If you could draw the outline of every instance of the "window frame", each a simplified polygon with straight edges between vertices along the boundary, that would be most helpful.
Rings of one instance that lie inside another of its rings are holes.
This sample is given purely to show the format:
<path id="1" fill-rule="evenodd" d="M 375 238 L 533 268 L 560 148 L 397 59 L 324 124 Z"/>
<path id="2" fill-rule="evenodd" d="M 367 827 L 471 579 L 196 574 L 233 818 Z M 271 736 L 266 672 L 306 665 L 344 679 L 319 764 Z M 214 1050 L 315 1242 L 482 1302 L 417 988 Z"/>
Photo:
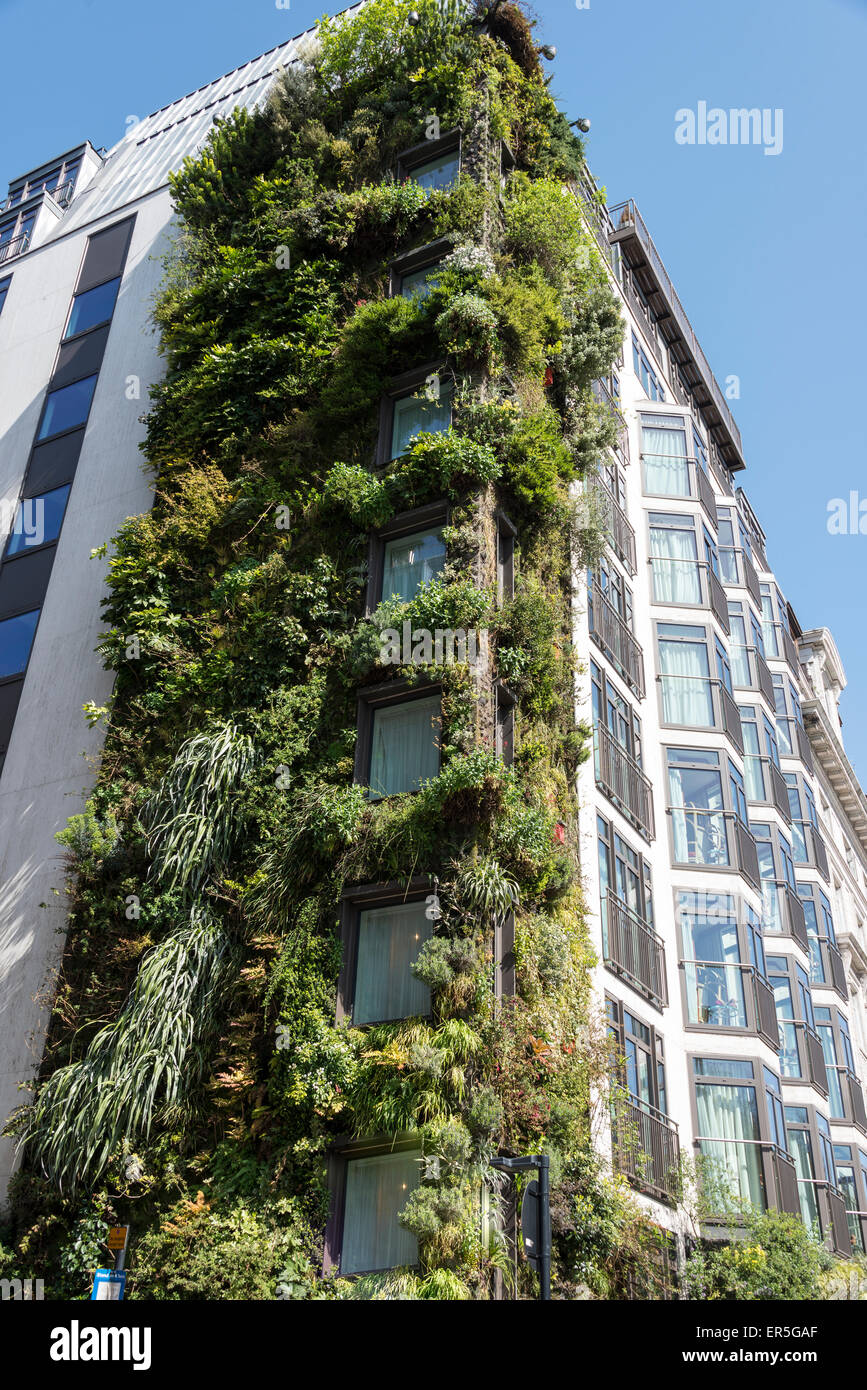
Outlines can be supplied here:
<path id="1" fill-rule="evenodd" d="M 397 183 L 404 183 L 412 180 L 413 172 L 445 155 L 456 152 L 458 160 L 457 185 L 463 172 L 464 151 L 463 128 L 455 127 L 433 140 L 426 139 L 418 144 L 403 150 L 397 157 L 395 168 Z"/>
<path id="2" fill-rule="evenodd" d="M 335 1021 L 338 1025 L 351 1016 L 354 1005 L 357 980 L 358 950 L 361 911 L 425 901 L 435 890 L 435 880 L 428 876 L 416 876 L 408 881 L 385 884 L 365 884 L 347 888 L 340 897 L 340 913 L 341 967 L 338 978 Z M 362 1030 L 377 1026 L 383 1022 L 400 1022 L 400 1020 L 384 1020 L 352 1025 Z M 433 1016 L 432 1009 L 421 1018 L 429 1020 Z"/>
<path id="3" fill-rule="evenodd" d="M 422 1151 L 420 1137 L 409 1134 L 402 1134 L 395 1137 L 383 1136 L 361 1140 L 342 1135 L 330 1148 L 327 1157 L 327 1183 L 330 1196 L 329 1213 L 326 1224 L 322 1270 L 323 1276 L 332 1275 L 353 1280 L 364 1276 L 364 1270 L 342 1275 L 340 1271 L 345 1223 L 348 1168 L 353 1159 L 360 1158 L 417 1153 L 421 1161 Z M 378 1270 L 367 1273 L 383 1273 L 388 1271 Z M 419 1268 L 417 1262 L 409 1268 Z M 422 1176 L 420 1168 L 419 1183 Z"/>
<path id="4" fill-rule="evenodd" d="M 368 549 L 368 579 L 365 606 L 365 616 L 370 617 L 382 601 L 382 587 L 384 580 L 384 557 L 387 543 L 421 532 L 438 529 L 449 525 L 451 510 L 447 500 L 432 502 L 426 506 L 398 514 L 388 523 L 370 534 Z"/>
<path id="5" fill-rule="evenodd" d="M 357 739 L 353 782 L 367 788 L 369 804 L 373 805 L 388 801 L 397 796 L 415 796 L 418 789 L 374 797 L 370 795 L 369 784 L 371 765 L 374 716 L 376 710 L 402 704 L 407 704 L 436 695 L 442 697 L 442 683 L 423 679 L 414 685 L 404 680 L 392 681 L 361 689 L 357 696 Z M 440 743 L 440 755 L 439 768 L 442 769 L 442 748 Z"/>
<path id="6" fill-rule="evenodd" d="M 422 246 L 401 254 L 389 263 L 389 273 L 388 296 L 392 298 L 402 297 L 402 280 L 408 274 L 437 265 L 443 261 L 454 249 L 454 243 L 452 237 L 442 237 Z"/>
<path id="7" fill-rule="evenodd" d="M 395 405 L 400 400 L 418 395 L 418 390 L 430 376 L 439 375 L 441 379 L 447 375 L 449 379 L 448 389 L 453 396 L 454 380 L 449 372 L 447 360 L 441 358 L 393 378 L 380 400 L 379 427 L 374 465 L 376 471 L 387 468 L 396 459 L 391 455 Z M 450 416 L 453 421 L 453 405 L 450 409 Z"/>

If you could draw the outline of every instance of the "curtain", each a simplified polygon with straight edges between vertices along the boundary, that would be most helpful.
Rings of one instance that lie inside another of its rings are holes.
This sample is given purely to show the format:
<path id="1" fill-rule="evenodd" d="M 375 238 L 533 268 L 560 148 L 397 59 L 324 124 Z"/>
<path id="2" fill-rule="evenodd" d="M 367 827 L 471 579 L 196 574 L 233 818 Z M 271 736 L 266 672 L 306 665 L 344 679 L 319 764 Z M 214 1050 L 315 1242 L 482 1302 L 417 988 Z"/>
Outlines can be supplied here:
<path id="1" fill-rule="evenodd" d="M 389 542 L 385 545 L 382 596 L 384 600 L 395 596 L 407 602 L 415 597 L 421 584 L 428 582 L 441 572 L 444 566 L 446 553 L 441 529 Z"/>
<path id="2" fill-rule="evenodd" d="M 759 1145 L 760 1133 L 755 1091 L 753 1087 L 716 1083 L 696 1085 L 698 1127 L 701 1153 L 711 1161 L 717 1179 L 728 1186 L 730 1195 L 761 1210 L 766 1206 Z"/>
<path id="3" fill-rule="evenodd" d="M 651 552 L 654 598 L 655 602 L 701 605 L 702 598 L 695 535 L 691 530 L 681 530 L 664 527 L 650 527 Z"/>
<path id="4" fill-rule="evenodd" d="M 815 1189 L 812 1181 L 815 1176 L 809 1133 L 800 1129 L 789 1129 L 788 1134 L 789 1146 L 795 1165 L 797 1177 L 802 1219 L 807 1227 L 811 1228 L 819 1219 Z"/>
<path id="5" fill-rule="evenodd" d="M 370 779 L 370 789 L 374 798 L 416 791 L 423 781 L 436 776 L 439 770 L 439 756 L 441 717 L 439 695 L 397 705 L 374 709 Z"/>
<path id="6" fill-rule="evenodd" d="M 451 394 L 445 387 L 441 387 L 439 400 L 428 399 L 424 394 L 398 398 L 394 404 L 391 457 L 398 458 L 419 433 L 433 433 L 447 431 L 451 423 Z"/>
<path id="7" fill-rule="evenodd" d="M 644 425 L 642 429 L 642 452 L 644 460 L 645 491 L 649 495 L 690 498 L 690 486 L 689 469 L 686 459 L 686 445 L 685 434 L 681 431 L 663 428 L 655 428 Z"/>
<path id="8" fill-rule="evenodd" d="M 340 1273 L 346 1275 L 384 1270 L 418 1263 L 417 1239 L 398 1224 L 397 1218 L 419 1181 L 419 1157 L 417 1153 L 376 1155 L 371 1157 L 350 1159 L 347 1164 L 345 1207 Z"/>
<path id="9" fill-rule="evenodd" d="M 707 1023 L 716 1026 L 745 1028 L 747 1024 L 745 1008 L 742 973 L 738 966 L 740 957 L 736 922 L 723 920 L 717 922 L 685 913 L 683 919 L 685 970 L 689 1018 L 690 1022 Z"/>
<path id="10" fill-rule="evenodd" d="M 663 716 L 666 723 L 693 727 L 714 728 L 714 713 L 706 643 L 659 639 L 663 696 Z"/>
<path id="11" fill-rule="evenodd" d="M 426 918 L 424 902 L 366 910 L 360 913 L 356 978 L 352 1021 L 357 1025 L 395 1020 L 428 1014 L 430 1010 L 430 989 L 412 976 L 410 968 L 433 931 L 433 923 Z"/>
<path id="12" fill-rule="evenodd" d="M 723 812 L 723 801 L 721 777 L 717 771 L 706 771 L 674 767 L 669 769 L 670 799 L 676 863 L 683 863 L 724 865 L 729 863 L 727 832 Z"/>

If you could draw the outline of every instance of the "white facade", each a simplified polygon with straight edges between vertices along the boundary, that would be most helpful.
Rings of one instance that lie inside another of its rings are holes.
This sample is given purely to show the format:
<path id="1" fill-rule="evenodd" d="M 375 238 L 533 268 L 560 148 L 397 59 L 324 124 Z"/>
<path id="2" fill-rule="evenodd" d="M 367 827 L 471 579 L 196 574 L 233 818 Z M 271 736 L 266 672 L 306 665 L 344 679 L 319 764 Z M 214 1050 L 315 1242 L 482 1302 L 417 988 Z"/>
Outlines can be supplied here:
<path id="1" fill-rule="evenodd" d="M 610 452 L 597 493 L 607 520 L 608 545 L 595 577 L 580 580 L 575 640 L 585 665 L 579 685 L 579 715 L 594 726 L 594 757 L 581 770 L 581 852 L 587 903 L 594 911 L 598 990 L 627 1063 L 620 1163 L 663 1227 L 689 1234 L 666 1173 L 675 1154 L 712 1168 L 732 1197 L 799 1212 L 842 1254 L 867 1240 L 867 1120 L 859 1077 L 867 1077 L 867 803 L 842 749 L 837 702 L 846 678 L 826 629 L 803 636 L 765 557 L 765 537 L 737 481 L 744 464 L 738 431 L 637 208 L 631 202 L 591 219 L 627 320 L 621 362 L 598 396 L 622 421 L 621 444 Z M 652 884 L 652 918 L 642 877 Z"/>
<path id="2" fill-rule="evenodd" d="M 101 743 L 100 730 L 89 728 L 81 707 L 87 702 L 104 705 L 113 681 L 94 652 L 103 626 L 100 609 L 107 561 L 90 555 L 112 538 L 126 517 L 149 509 L 153 494 L 140 451 L 149 388 L 163 373 L 149 314 L 173 226 L 167 175 L 201 147 L 215 118 L 262 102 L 281 69 L 310 53 L 310 34 L 277 48 L 143 120 L 105 156 L 87 144 L 14 181 L 0 216 L 0 490 L 7 530 L 19 497 L 44 407 L 89 237 L 129 217 L 135 220 L 80 451 L 26 669 L 18 709 L 7 721 L 8 747 L 0 776 L 0 1126 L 29 1093 L 22 1089 L 39 1067 L 66 921 L 62 851 L 54 836 L 82 806 L 94 781 Z M 0 1138 L 0 1200 L 16 1163 L 13 1142 Z M 21 683 L 19 670 L 0 689 Z M 4 571 L 22 562 L 8 559 Z"/>

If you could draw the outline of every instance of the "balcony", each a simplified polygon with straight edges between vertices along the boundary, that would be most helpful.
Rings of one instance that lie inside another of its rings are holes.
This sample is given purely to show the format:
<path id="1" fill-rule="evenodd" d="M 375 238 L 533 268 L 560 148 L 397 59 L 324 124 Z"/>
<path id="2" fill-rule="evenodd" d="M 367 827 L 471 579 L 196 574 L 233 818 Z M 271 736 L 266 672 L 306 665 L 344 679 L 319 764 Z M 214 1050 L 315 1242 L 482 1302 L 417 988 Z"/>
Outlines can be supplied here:
<path id="1" fill-rule="evenodd" d="M 603 897 L 603 956 L 606 966 L 659 1009 L 664 1008 L 668 1002 L 664 947 L 661 937 L 616 894 L 608 890 Z"/>
<path id="2" fill-rule="evenodd" d="M 737 870 L 755 889 L 760 887 L 758 856 L 755 843 L 749 831 L 735 812 L 691 807 L 669 807 L 667 812 L 672 822 L 672 863 L 677 866 L 686 865 L 694 869 L 718 869 Z"/>
<path id="3" fill-rule="evenodd" d="M 600 523 L 614 552 L 623 563 L 630 576 L 634 577 L 637 570 L 635 532 L 626 514 L 602 478 L 598 477 L 593 480 L 592 487 L 599 504 L 600 514 Z"/>
<path id="4" fill-rule="evenodd" d="M 29 246 L 32 234 L 32 229 L 0 244 L 0 265 L 26 252 Z"/>
<path id="5" fill-rule="evenodd" d="M 809 866 L 817 869 L 827 884 L 831 881 L 826 847 L 818 829 L 809 822 L 794 821 L 793 826 L 793 855 L 795 864 L 799 866 Z"/>
<path id="6" fill-rule="evenodd" d="M 828 1095 L 828 1079 L 823 1049 L 819 1038 L 806 1022 L 788 1019 L 779 1019 L 781 1076 L 783 1081 L 806 1082 L 820 1092 L 825 1099 Z"/>
<path id="7" fill-rule="evenodd" d="M 590 635 L 612 663 L 617 671 L 639 698 L 644 698 L 645 692 L 644 666 L 642 649 L 627 624 L 601 590 L 594 576 L 588 587 L 588 614 Z"/>
<path id="8" fill-rule="evenodd" d="M 633 1096 L 618 1096 L 612 1107 L 612 1143 L 614 1163 L 617 1171 L 625 1175 L 636 1187 L 666 1202 L 677 1202 L 680 1192 L 680 1151 L 677 1125 L 662 1112 Z"/>
<path id="9" fill-rule="evenodd" d="M 797 1176 L 794 1163 L 790 1156 L 772 1142 L 751 1140 L 712 1139 L 701 1137 L 695 1140 L 697 1150 L 702 1159 L 702 1182 L 706 1200 L 710 1206 L 719 1201 L 718 1215 L 709 1219 L 713 1223 L 731 1222 L 730 1208 L 733 1201 L 746 1211 L 758 1206 L 765 1210 L 771 1209 L 801 1215 Z"/>
<path id="10" fill-rule="evenodd" d="M 852 1256 L 852 1242 L 844 1199 L 839 1190 L 826 1181 L 800 1179 L 800 1185 L 813 1187 L 813 1201 L 809 1204 L 812 1211 L 817 1211 L 820 1229 L 828 1249 L 841 1256 Z"/>
<path id="11" fill-rule="evenodd" d="M 720 547 L 719 556 L 722 579 L 725 586 L 746 588 L 759 611 L 761 611 L 761 598 L 760 585 L 757 573 L 747 552 L 738 547 Z"/>
<path id="12" fill-rule="evenodd" d="M 631 755 L 613 736 L 607 726 L 596 723 L 594 727 L 594 743 L 596 782 L 598 786 L 649 842 L 655 838 L 652 784 Z"/>
<path id="13" fill-rule="evenodd" d="M 779 1050 L 779 1034 L 773 990 L 753 965 L 736 962 L 715 962 L 683 960 L 679 963 L 684 976 L 688 1024 L 710 1030 L 739 1030 L 755 1034 L 765 1040 L 775 1051 Z"/>
<path id="14" fill-rule="evenodd" d="M 748 801 L 752 804 L 773 806 L 790 826 L 791 814 L 786 783 L 780 770 L 769 756 L 748 754 L 745 757 L 745 778 Z"/>
<path id="15" fill-rule="evenodd" d="M 683 676 L 675 674 L 664 674 L 657 676 L 661 694 L 661 721 L 663 725 L 681 728 L 703 728 L 719 730 L 727 734 L 739 753 L 743 754 L 744 749 L 742 728 L 738 708 L 725 685 L 717 679 L 703 676 Z M 697 717 L 702 718 L 703 723 L 695 724 Z"/>
<path id="16" fill-rule="evenodd" d="M 863 1132 L 867 1134 L 867 1115 L 862 1087 L 857 1077 L 847 1067 L 838 1065 L 828 1065 L 827 1069 L 829 1082 L 829 1109 L 831 1121 L 855 1126 Z"/>
<path id="17" fill-rule="evenodd" d="M 730 649 L 733 685 L 738 689 L 757 691 L 765 698 L 771 710 L 775 709 L 773 680 L 770 669 L 760 651 L 754 646 L 745 646 L 739 643 L 732 643 Z"/>
<path id="18" fill-rule="evenodd" d="M 616 447 L 623 463 L 628 466 L 630 460 L 628 430 L 618 402 L 615 398 L 605 382 L 597 379 L 592 382 L 591 386 L 592 392 L 597 402 L 612 418 L 617 428 L 618 434 Z"/>
<path id="19" fill-rule="evenodd" d="M 785 880 L 764 879 L 761 886 L 763 897 L 763 932 L 766 937 L 778 935 L 791 936 L 805 952 L 809 951 L 809 940 L 803 906 L 799 897 Z"/>
<path id="20" fill-rule="evenodd" d="M 645 496 L 698 501 L 715 528 L 718 523 L 715 496 L 711 483 L 698 460 L 646 453 L 642 453 L 643 476 L 642 483 Z"/>
<path id="21" fill-rule="evenodd" d="M 723 586 L 709 564 L 692 559 L 681 559 L 665 556 L 651 556 L 649 563 L 651 568 L 653 603 L 671 605 L 683 608 L 701 607 L 710 610 L 726 634 L 730 632 L 727 600 Z"/>
<path id="22" fill-rule="evenodd" d="M 711 424 L 722 436 L 721 448 L 727 463 L 738 470 L 744 466 L 740 433 L 724 395 L 715 378 L 663 263 L 634 201 L 628 200 L 609 209 L 609 217 L 614 227 L 611 237 L 612 243 L 622 245 L 626 251 L 634 274 L 641 277 L 643 290 L 657 316 L 658 325 L 678 361 L 683 361 L 688 379 L 697 378 L 692 384 L 697 403 L 707 414 Z"/>

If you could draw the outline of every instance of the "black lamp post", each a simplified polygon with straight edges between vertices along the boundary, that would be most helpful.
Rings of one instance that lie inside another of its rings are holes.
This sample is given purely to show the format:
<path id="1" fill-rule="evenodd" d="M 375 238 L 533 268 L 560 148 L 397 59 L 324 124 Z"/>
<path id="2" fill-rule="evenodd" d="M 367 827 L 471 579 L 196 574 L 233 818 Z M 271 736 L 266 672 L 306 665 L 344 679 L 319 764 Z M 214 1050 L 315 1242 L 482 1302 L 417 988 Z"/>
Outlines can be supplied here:
<path id="1" fill-rule="evenodd" d="M 522 1204 L 521 1219 L 523 1242 L 528 1261 L 538 1272 L 540 1287 L 540 1301 L 550 1301 L 551 1237 L 550 1208 L 550 1161 L 548 1155 L 533 1155 L 525 1157 L 499 1158 L 491 1159 L 491 1166 L 502 1171 L 513 1172 L 537 1169 L 539 1178 L 532 1180 L 525 1192 Z"/>

